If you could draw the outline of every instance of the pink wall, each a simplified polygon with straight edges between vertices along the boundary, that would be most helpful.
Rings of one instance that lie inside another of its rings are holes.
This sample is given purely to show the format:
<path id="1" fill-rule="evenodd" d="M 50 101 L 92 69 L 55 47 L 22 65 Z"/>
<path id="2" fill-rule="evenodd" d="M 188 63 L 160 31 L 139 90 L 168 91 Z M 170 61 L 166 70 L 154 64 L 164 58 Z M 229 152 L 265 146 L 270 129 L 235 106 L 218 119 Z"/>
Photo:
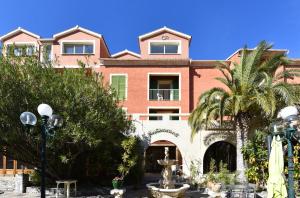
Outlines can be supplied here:
<path id="1" fill-rule="evenodd" d="M 100 55 L 103 59 L 104 58 L 110 57 L 110 55 L 106 45 L 105 46 L 105 42 L 102 36 L 101 40 L 100 51 Z"/>
<path id="2" fill-rule="evenodd" d="M 197 105 L 198 99 L 201 94 L 210 89 L 216 87 L 225 87 L 225 86 L 214 78 L 219 77 L 223 74 L 213 67 L 206 67 L 200 66 L 198 67 L 191 67 L 190 71 L 191 75 L 191 80 L 191 103 L 190 110 L 192 111 Z"/>
<path id="3" fill-rule="evenodd" d="M 140 42 L 141 58 L 144 59 L 189 59 L 189 41 L 185 38 L 180 37 L 176 35 L 172 34 L 168 32 L 164 32 L 166 33 L 161 33 L 157 35 L 144 39 L 146 40 L 141 40 Z M 180 40 L 181 42 L 181 50 L 182 48 L 181 54 L 175 55 L 174 54 L 170 55 L 153 55 L 149 54 L 149 49 L 148 51 L 149 45 L 149 41 L 152 40 L 162 40 L 162 37 L 164 36 L 168 37 L 168 40 Z"/>
<path id="4" fill-rule="evenodd" d="M 17 34 L 4 40 L 3 42 L 3 46 L 7 46 L 5 45 L 15 43 L 17 44 L 19 42 L 28 42 L 32 43 L 31 42 L 35 44 L 36 45 L 36 49 L 38 52 L 39 48 L 38 39 L 32 36 L 22 32 L 21 32 Z M 2 49 L 5 50 L 5 49 L 6 48 Z"/>
<path id="5" fill-rule="evenodd" d="M 181 113 L 188 113 L 189 111 L 189 66 L 177 67 L 168 67 L 160 66 L 162 67 L 154 66 L 140 66 L 136 67 L 124 66 L 121 67 L 115 66 L 112 67 L 102 67 L 97 71 L 101 71 L 104 76 L 104 82 L 109 83 L 110 79 L 110 74 L 115 73 L 126 73 L 128 76 L 128 94 L 127 99 L 122 104 L 123 106 L 128 108 L 128 113 L 148 113 L 148 106 L 167 106 L 181 107 Z M 181 101 L 148 101 L 148 73 L 181 73 Z"/>
<path id="6" fill-rule="evenodd" d="M 63 65 L 77 65 L 77 60 L 80 60 L 87 64 L 92 65 L 94 65 L 99 64 L 100 52 L 100 46 L 101 38 L 93 36 L 89 34 L 79 31 L 75 31 L 77 32 L 72 32 L 71 34 L 63 36 L 57 39 L 54 43 L 52 48 L 53 50 L 53 57 L 57 57 L 57 62 L 54 64 Z M 85 55 L 77 55 L 79 54 L 73 55 L 67 55 L 61 54 L 61 47 L 60 42 L 63 41 L 69 41 L 67 40 L 71 41 L 86 40 L 90 40 L 95 42 L 95 47 L 94 54 L 89 56 Z"/>
<path id="7" fill-rule="evenodd" d="M 23 32 L 19 32 L 21 33 L 15 34 L 15 35 L 4 40 L 3 43 L 4 45 L 8 43 L 21 42 L 33 42 L 38 43 L 38 39 L 34 37 Z"/>

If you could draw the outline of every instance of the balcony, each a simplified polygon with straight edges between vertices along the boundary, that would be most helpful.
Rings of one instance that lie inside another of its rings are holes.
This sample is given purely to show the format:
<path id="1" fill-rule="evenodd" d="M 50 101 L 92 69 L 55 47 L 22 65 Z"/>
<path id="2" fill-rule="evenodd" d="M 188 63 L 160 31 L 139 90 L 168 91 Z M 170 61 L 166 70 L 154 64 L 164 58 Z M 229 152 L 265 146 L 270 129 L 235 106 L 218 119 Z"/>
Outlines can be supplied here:
<path id="1" fill-rule="evenodd" d="M 180 91 L 179 74 L 150 74 L 149 77 L 149 88 L 148 99 L 152 101 L 176 101 L 180 100 Z"/>
<path id="2" fill-rule="evenodd" d="M 178 101 L 179 99 L 179 89 L 149 89 L 149 100 L 158 100 L 174 101 Z"/>

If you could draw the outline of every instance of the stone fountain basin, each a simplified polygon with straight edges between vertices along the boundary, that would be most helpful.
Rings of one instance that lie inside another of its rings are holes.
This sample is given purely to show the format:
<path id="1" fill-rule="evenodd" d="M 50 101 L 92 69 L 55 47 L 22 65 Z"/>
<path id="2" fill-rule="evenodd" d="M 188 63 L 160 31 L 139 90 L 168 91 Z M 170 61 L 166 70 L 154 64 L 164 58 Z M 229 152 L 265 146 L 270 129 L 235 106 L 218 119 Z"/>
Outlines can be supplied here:
<path id="1" fill-rule="evenodd" d="M 175 160 L 168 160 L 162 159 L 164 160 L 157 160 L 158 164 L 162 165 L 163 166 L 169 166 L 174 165 L 178 162 Z"/>
<path id="2" fill-rule="evenodd" d="M 160 184 L 158 183 L 150 183 L 146 185 L 149 191 L 150 195 L 151 198 L 183 198 L 184 196 L 185 191 L 190 188 L 190 185 L 186 184 L 178 183 L 175 184 L 175 188 L 173 189 L 166 189 L 160 188 Z"/>

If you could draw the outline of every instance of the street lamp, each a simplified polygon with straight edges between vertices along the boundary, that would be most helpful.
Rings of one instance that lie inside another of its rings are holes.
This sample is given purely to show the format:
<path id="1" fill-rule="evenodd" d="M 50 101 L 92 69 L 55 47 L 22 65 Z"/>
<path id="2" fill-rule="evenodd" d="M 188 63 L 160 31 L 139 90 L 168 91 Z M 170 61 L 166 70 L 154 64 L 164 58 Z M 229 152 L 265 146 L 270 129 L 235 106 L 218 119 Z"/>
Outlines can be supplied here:
<path id="1" fill-rule="evenodd" d="M 54 133 L 54 129 L 62 126 L 63 122 L 63 119 L 58 115 L 52 114 L 53 112 L 52 108 L 47 104 L 40 104 L 37 109 L 42 119 L 41 130 L 41 135 L 42 139 L 41 146 L 41 198 L 45 198 L 45 178 L 46 156 L 46 139 L 47 135 L 53 135 Z M 37 118 L 36 117 L 33 113 L 29 112 L 24 112 L 20 115 L 20 119 L 22 123 L 22 124 L 28 128 L 35 126 L 37 122 Z"/>
<path id="2" fill-rule="evenodd" d="M 286 140 L 287 142 L 288 154 L 288 196 L 289 198 L 293 198 L 295 197 L 294 184 L 294 172 L 293 151 L 293 147 L 292 140 L 296 140 L 299 141 L 300 139 L 300 131 L 296 129 L 299 124 L 299 119 L 298 115 L 299 115 L 298 109 L 294 106 L 289 106 L 280 110 L 277 117 L 279 120 L 276 122 L 272 124 L 273 132 L 272 130 L 272 135 L 275 136 L 279 135 L 280 136 L 282 140 Z"/>

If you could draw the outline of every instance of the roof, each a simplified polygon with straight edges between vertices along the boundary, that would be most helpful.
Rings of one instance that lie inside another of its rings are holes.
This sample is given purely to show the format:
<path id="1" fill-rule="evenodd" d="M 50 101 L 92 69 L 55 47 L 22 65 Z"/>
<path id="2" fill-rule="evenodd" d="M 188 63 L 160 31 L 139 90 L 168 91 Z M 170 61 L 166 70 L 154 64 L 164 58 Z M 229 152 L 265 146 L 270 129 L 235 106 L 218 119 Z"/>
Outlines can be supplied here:
<path id="1" fill-rule="evenodd" d="M 97 33 L 81 27 L 77 25 L 75 27 L 68 29 L 59 33 L 53 35 L 54 40 L 55 39 L 62 36 L 73 32 L 79 30 L 83 32 L 87 33 L 94 36 L 102 38 L 102 35 Z"/>
<path id="2" fill-rule="evenodd" d="M 51 42 L 55 39 L 51 38 L 40 38 L 39 40 L 42 42 Z"/>
<path id="3" fill-rule="evenodd" d="M 288 59 L 289 62 L 287 66 L 300 66 L 300 59 L 296 58 L 291 58 L 293 59 Z"/>
<path id="4" fill-rule="evenodd" d="M 139 40 L 143 40 L 144 39 L 160 33 L 166 31 L 179 36 L 190 40 L 191 38 L 191 36 L 177 31 L 172 29 L 165 26 L 161 28 L 145 34 L 139 36 Z"/>
<path id="5" fill-rule="evenodd" d="M 286 49 L 269 49 L 268 51 L 280 52 L 284 52 L 288 53 L 289 51 Z M 227 58 L 225 59 L 228 60 L 234 56 L 236 54 L 243 50 L 245 48 L 240 48 L 237 50 Z M 256 49 L 257 48 L 249 48 L 246 50 L 252 51 Z"/>
<path id="6" fill-rule="evenodd" d="M 146 59 L 131 59 L 123 60 L 125 59 L 107 58 L 100 58 L 100 61 L 102 65 L 107 66 L 130 66 L 180 66 L 187 66 L 190 64 L 190 60 L 188 59 Z"/>
<path id="7" fill-rule="evenodd" d="M 136 57 L 140 58 L 140 54 L 138 54 L 134 52 L 130 51 L 126 49 L 124 50 L 119 52 L 112 55 L 110 56 L 114 58 L 115 58 L 120 56 L 124 54 L 129 54 Z"/>
<path id="8" fill-rule="evenodd" d="M 2 41 L 7 38 L 19 33 L 22 32 L 27 34 L 38 39 L 40 38 L 40 36 L 24 29 L 20 27 L 18 27 L 18 28 L 0 37 L 1 42 Z"/>

